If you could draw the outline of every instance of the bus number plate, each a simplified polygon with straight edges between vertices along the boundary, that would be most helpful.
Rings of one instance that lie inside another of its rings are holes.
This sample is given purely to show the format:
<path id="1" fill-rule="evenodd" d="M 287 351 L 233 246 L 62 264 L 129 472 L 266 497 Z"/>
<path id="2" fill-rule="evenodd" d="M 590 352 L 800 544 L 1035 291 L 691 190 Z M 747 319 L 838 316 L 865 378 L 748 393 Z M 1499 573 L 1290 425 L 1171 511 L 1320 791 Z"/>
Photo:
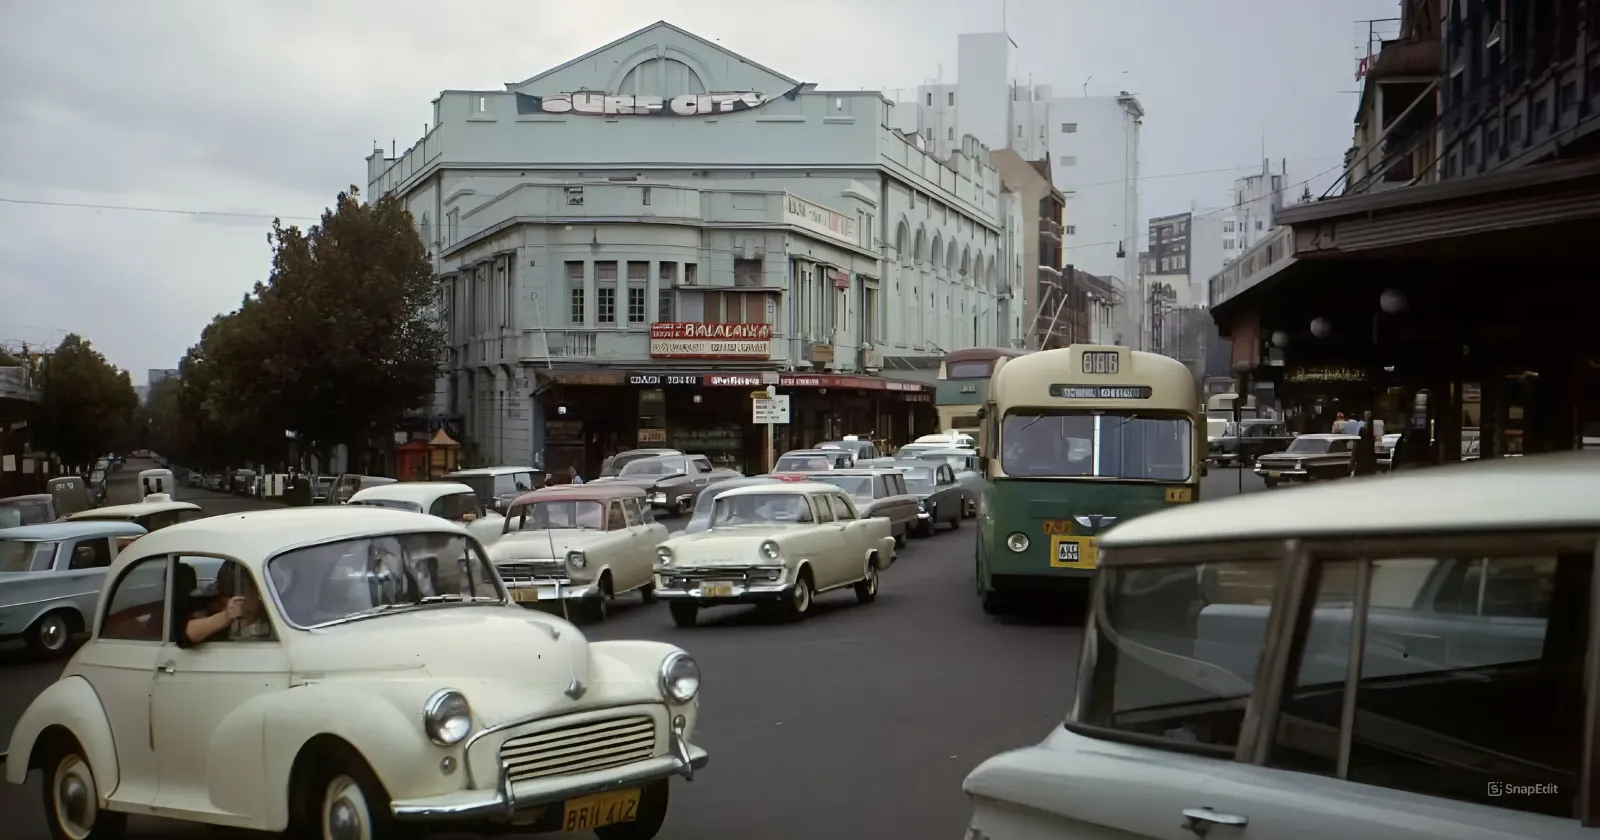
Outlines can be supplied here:
<path id="1" fill-rule="evenodd" d="M 1092 569 L 1097 565 L 1097 545 L 1094 537 L 1076 537 L 1054 536 L 1051 541 L 1051 566 L 1057 568 Z"/>
<path id="2" fill-rule="evenodd" d="M 1070 520 L 1056 519 L 1049 519 L 1043 521 L 1043 532 L 1047 535 L 1066 535 L 1071 533 L 1072 528 L 1072 524 Z"/>
<path id="3" fill-rule="evenodd" d="M 1120 372 L 1120 360 L 1117 351 L 1087 351 L 1082 353 L 1082 372 L 1088 374 L 1110 374 L 1114 375 Z"/>
<path id="4" fill-rule="evenodd" d="M 1176 488 L 1167 488 L 1165 492 L 1166 502 L 1171 503 L 1185 503 L 1193 501 L 1192 488 L 1184 487 L 1178 487 Z"/>

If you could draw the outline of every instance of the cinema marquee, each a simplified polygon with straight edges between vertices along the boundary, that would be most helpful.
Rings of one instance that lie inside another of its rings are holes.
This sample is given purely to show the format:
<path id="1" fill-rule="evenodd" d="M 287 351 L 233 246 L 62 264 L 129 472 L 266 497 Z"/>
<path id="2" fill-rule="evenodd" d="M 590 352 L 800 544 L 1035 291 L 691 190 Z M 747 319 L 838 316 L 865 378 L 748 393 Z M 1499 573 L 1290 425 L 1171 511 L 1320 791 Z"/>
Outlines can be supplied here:
<path id="1" fill-rule="evenodd" d="M 725 114 L 755 109 L 781 97 L 793 99 L 799 91 L 797 87 L 785 94 L 769 95 L 753 92 L 704 94 L 688 94 L 671 97 L 591 92 L 578 92 L 548 96 L 516 93 L 518 115 L 567 114 L 602 116 L 649 116 L 686 117 Z"/>

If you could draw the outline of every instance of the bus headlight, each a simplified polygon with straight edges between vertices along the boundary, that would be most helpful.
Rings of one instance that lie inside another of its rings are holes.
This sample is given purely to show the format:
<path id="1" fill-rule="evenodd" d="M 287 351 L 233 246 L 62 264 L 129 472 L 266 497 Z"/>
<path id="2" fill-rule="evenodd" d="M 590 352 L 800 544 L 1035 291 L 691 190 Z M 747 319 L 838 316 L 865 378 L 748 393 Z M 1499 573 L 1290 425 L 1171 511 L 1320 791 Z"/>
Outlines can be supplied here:
<path id="1" fill-rule="evenodd" d="M 1006 545 L 1011 551 L 1019 553 L 1026 551 L 1030 544 L 1029 538 L 1024 534 L 1020 532 L 1014 532 L 1006 538 Z"/>

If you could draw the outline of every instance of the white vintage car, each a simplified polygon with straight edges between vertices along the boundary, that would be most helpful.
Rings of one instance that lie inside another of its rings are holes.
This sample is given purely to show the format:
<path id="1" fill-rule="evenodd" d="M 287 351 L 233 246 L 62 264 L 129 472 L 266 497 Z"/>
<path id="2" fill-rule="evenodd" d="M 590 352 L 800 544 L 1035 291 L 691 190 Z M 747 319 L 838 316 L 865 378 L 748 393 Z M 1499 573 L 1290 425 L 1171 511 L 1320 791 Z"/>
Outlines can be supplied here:
<path id="1" fill-rule="evenodd" d="M 708 756 L 692 743 L 701 677 L 695 660 L 675 646 L 645 641 L 589 642 L 573 625 L 557 617 L 520 609 L 509 601 L 480 544 L 459 526 L 427 515 L 366 507 L 280 509 L 209 518 L 164 529 L 141 538 L 115 559 L 90 639 L 19 718 L 4 766 L 6 781 L 22 785 L 30 768 L 43 772 L 47 817 L 56 838 L 116 837 L 128 814 L 151 814 L 220 826 L 290 832 L 289 836 L 372 840 L 415 829 L 490 833 L 515 826 L 520 833 L 588 829 L 609 840 L 642 840 L 655 836 L 667 811 L 671 777 L 691 778 Z M 197 591 L 193 559 L 224 557 L 214 587 Z"/>
<path id="2" fill-rule="evenodd" d="M 460 482 L 436 482 L 396 482 L 367 487 L 352 494 L 345 504 L 359 506 L 381 507 L 427 514 L 459 523 L 486 545 L 494 543 L 501 535 L 504 525 L 504 516 L 487 510 L 471 487 Z"/>
<path id="3" fill-rule="evenodd" d="M 65 521 L 77 522 L 94 521 L 115 521 L 132 522 L 151 532 L 197 518 L 202 509 L 198 504 L 176 501 L 168 493 L 152 493 L 145 496 L 141 502 L 88 509 L 65 517 Z"/>
<path id="4" fill-rule="evenodd" d="M 742 487 L 722 492 L 714 499 L 708 530 L 669 539 L 657 548 L 655 593 L 668 603 L 675 624 L 692 627 L 702 607 L 736 604 L 773 604 L 795 620 L 809 613 L 815 594 L 852 586 L 861 604 L 876 599 L 881 574 L 897 556 L 888 518 L 862 518 L 850 496 L 834 485 L 812 482 Z"/>
<path id="5" fill-rule="evenodd" d="M 490 549 L 490 556 L 515 601 L 531 605 L 542 602 L 578 603 L 588 618 L 604 620 L 616 596 L 637 591 L 646 604 L 655 602 L 653 568 L 657 548 L 670 534 L 657 520 L 643 488 L 618 482 L 600 484 L 560 485 L 523 494 L 511 504 L 504 522 L 505 533 Z"/>

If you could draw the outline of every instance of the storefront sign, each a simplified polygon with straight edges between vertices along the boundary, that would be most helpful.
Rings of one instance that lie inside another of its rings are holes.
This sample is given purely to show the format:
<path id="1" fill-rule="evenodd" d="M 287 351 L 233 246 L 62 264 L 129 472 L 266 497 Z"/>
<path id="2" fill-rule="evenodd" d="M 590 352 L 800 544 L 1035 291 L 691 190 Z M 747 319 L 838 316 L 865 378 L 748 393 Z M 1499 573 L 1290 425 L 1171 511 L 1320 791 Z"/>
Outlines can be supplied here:
<path id="1" fill-rule="evenodd" d="M 691 386 L 700 384 L 701 376 L 697 374 L 630 374 L 628 378 L 628 384 L 632 385 L 649 386 L 678 385 Z"/>
<path id="2" fill-rule="evenodd" d="M 788 193 L 786 197 L 784 219 L 786 223 L 850 245 L 857 245 L 856 219 Z"/>
<path id="3" fill-rule="evenodd" d="M 768 359 L 771 354 L 772 328 L 770 324 L 739 324 L 676 322 L 658 322 L 651 325 L 650 354 L 656 358 L 744 359 Z"/>
<path id="4" fill-rule="evenodd" d="M 677 117 L 708 116 L 744 111 L 758 108 L 781 97 L 793 98 L 800 91 L 798 86 L 785 94 L 769 95 L 753 92 L 702 94 L 688 94 L 670 97 L 592 92 L 578 92 L 547 96 L 516 93 L 518 115 L 568 114 L 610 117 L 627 115 Z"/>
<path id="5" fill-rule="evenodd" d="M 777 395 L 769 399 L 763 394 L 762 398 L 752 400 L 752 422 L 757 425 L 766 424 L 788 424 L 790 420 L 790 397 L 786 395 Z"/>
<path id="6" fill-rule="evenodd" d="M 563 373 L 551 375 L 550 380 L 557 384 L 568 385 L 621 385 L 625 383 L 625 376 L 621 373 Z"/>
<path id="7" fill-rule="evenodd" d="M 643 428 L 638 430 L 637 439 L 637 444 L 656 443 L 665 443 L 666 439 L 666 429 L 653 429 Z"/>
<path id="8" fill-rule="evenodd" d="M 1292 368 L 1285 378 L 1286 383 L 1358 383 L 1365 382 L 1367 378 L 1364 372 L 1357 369 L 1341 367 L 1328 367 L 1324 368 Z"/>
<path id="9" fill-rule="evenodd" d="M 730 374 L 728 375 L 709 375 L 704 378 L 704 384 L 713 387 L 751 387 L 763 385 L 763 377 L 759 374 Z"/>
<path id="10" fill-rule="evenodd" d="M 1051 395 L 1058 398 L 1096 400 L 1126 400 L 1149 399 L 1153 390 L 1148 386 L 1104 386 L 1052 384 L 1049 389 Z"/>

